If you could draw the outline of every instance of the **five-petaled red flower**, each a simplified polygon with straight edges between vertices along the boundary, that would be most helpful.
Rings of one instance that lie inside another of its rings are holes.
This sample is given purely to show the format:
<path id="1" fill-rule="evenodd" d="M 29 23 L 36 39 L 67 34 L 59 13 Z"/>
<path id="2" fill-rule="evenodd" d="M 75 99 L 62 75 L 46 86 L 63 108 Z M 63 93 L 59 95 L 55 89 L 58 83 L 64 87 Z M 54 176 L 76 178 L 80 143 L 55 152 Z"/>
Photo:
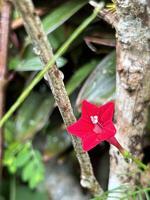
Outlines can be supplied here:
<path id="1" fill-rule="evenodd" d="M 67 127 L 68 132 L 80 138 L 81 138 L 82 142 L 83 150 L 87 151 L 95 147 L 96 145 L 105 140 L 114 145 L 118 148 L 122 148 L 118 142 L 115 137 L 116 129 L 113 122 L 114 108 L 114 104 L 113 102 L 109 102 L 99 107 L 95 105 L 88 102 L 89 101 L 84 100 L 82 103 L 82 114 L 79 120 L 73 124 Z"/>

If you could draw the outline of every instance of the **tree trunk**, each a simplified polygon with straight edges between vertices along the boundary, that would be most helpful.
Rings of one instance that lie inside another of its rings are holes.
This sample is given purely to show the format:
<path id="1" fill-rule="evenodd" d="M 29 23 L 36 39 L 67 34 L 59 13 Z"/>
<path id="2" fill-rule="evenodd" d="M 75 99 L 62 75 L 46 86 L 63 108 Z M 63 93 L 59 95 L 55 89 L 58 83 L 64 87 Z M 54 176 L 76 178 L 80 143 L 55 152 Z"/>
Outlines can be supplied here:
<path id="1" fill-rule="evenodd" d="M 117 59 L 116 82 L 116 111 L 115 116 L 117 128 L 118 131 L 116 136 L 123 147 L 127 149 L 134 155 L 142 159 L 142 138 L 144 133 L 144 129 L 146 125 L 149 101 L 150 101 L 150 0 L 117 0 L 117 9 L 116 13 L 118 18 L 118 22 L 116 27 L 117 37 Z M 117 151 L 115 148 L 111 147 L 110 152 L 111 157 L 110 160 L 110 168 L 109 189 L 110 189 L 129 183 L 130 186 L 138 183 L 140 179 L 139 170 L 137 173 L 136 166 L 132 164 L 125 162 L 121 155 Z"/>

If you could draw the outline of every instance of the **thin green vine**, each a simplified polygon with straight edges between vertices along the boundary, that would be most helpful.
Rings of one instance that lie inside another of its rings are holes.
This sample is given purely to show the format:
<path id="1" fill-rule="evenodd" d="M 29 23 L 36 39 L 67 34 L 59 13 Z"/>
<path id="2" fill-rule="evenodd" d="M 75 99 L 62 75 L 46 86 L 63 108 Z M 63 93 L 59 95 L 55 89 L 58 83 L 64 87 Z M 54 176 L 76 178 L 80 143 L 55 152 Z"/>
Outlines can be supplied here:
<path id="1" fill-rule="evenodd" d="M 85 28 L 94 20 L 99 12 L 102 8 L 103 7 L 103 3 L 101 2 L 94 10 L 92 14 L 86 19 L 83 22 L 72 34 L 65 43 L 61 46 L 57 52 L 44 68 L 43 70 L 39 72 L 36 76 L 31 82 L 29 85 L 22 93 L 18 98 L 16 101 L 6 113 L 0 121 L 0 126 L 1 128 L 4 124 L 16 110 L 21 104 L 25 100 L 32 90 L 36 85 L 44 76 L 47 71 L 51 68 L 57 59 L 59 57 L 63 55 L 71 44 Z"/>
<path id="2" fill-rule="evenodd" d="M 130 160 L 130 159 L 140 168 L 144 170 L 150 169 L 149 168 L 149 166 L 145 165 L 142 161 L 135 157 L 129 152 L 125 150 L 122 154 L 123 155 L 125 159 Z"/>

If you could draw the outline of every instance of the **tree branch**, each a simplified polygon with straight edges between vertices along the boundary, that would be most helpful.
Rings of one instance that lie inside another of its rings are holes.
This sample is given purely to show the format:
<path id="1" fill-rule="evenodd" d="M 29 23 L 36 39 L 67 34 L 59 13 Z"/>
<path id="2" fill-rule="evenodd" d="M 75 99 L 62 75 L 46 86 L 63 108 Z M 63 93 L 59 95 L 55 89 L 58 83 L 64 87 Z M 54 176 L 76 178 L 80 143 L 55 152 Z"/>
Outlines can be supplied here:
<path id="1" fill-rule="evenodd" d="M 99 15 L 97 15 L 113 27 L 115 28 L 117 25 L 118 20 L 117 17 L 116 12 L 112 12 L 106 9 L 102 9 L 99 13 Z"/>
<path id="2" fill-rule="evenodd" d="M 2 118 L 4 111 L 5 92 L 7 81 L 7 66 L 8 48 L 9 32 L 10 24 L 11 6 L 11 4 L 10 3 L 6 1 L 2 1 L 0 25 L 0 119 Z M 4 129 L 0 128 L 0 170 L 2 167 L 2 162 L 1 164 L 2 159 L 3 143 L 3 130 Z"/>
<path id="3" fill-rule="evenodd" d="M 142 158 L 142 139 L 147 120 L 148 107 L 150 102 L 150 83 L 149 79 L 150 75 L 150 31 L 149 27 L 150 17 L 149 13 L 150 5 L 148 1 L 132 0 L 128 1 L 118 0 L 117 3 L 117 8 L 118 22 L 116 30 L 117 32 L 117 64 L 116 103 L 116 115 L 117 127 L 118 131 L 117 136 L 122 146 L 129 150 L 132 154 Z M 135 185 L 140 182 L 141 175 L 135 166 L 125 162 L 122 157 L 118 154 L 116 150 L 112 147 L 110 152 L 111 156 L 110 178 L 109 183 L 109 187 L 110 189 L 124 184 Z"/>
<path id="4" fill-rule="evenodd" d="M 52 47 L 51 47 L 47 38 L 43 30 L 43 28 L 41 22 L 39 18 L 34 11 L 33 3 L 29 0 L 24 0 L 20 1 L 16 0 L 12 0 L 21 14 L 27 31 L 31 38 L 34 48 L 35 52 L 46 65 L 53 56 Z M 66 126 L 67 126 L 75 122 L 76 120 L 66 91 L 64 85 L 61 72 L 57 69 L 56 65 L 53 65 L 53 66 L 49 71 L 46 77 L 49 83 L 53 94 L 61 114 Z M 87 188 L 91 191 L 93 195 L 96 195 L 102 193 L 102 190 L 93 173 L 93 170 L 91 164 L 90 159 L 87 153 L 83 153 L 81 143 L 76 137 L 72 137 L 72 141 L 78 160 L 80 164 L 81 172 L 81 184 L 82 186 Z"/>

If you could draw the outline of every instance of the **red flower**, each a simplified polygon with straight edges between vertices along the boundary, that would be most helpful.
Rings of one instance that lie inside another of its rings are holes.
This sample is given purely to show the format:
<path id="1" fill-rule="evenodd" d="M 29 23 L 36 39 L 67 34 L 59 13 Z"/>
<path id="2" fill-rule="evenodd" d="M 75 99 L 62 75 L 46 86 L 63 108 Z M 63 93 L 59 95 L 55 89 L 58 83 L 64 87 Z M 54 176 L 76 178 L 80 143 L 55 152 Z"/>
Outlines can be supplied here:
<path id="1" fill-rule="evenodd" d="M 80 138 L 81 138 L 82 142 L 83 150 L 87 151 L 95 147 L 96 145 L 105 140 L 114 145 L 118 148 L 120 149 L 121 147 L 115 137 L 116 129 L 112 120 L 113 120 L 114 110 L 114 104 L 113 102 L 109 102 L 99 107 L 95 105 L 88 102 L 89 101 L 84 100 L 82 103 L 82 114 L 79 120 L 73 124 L 67 127 L 68 132 Z"/>

